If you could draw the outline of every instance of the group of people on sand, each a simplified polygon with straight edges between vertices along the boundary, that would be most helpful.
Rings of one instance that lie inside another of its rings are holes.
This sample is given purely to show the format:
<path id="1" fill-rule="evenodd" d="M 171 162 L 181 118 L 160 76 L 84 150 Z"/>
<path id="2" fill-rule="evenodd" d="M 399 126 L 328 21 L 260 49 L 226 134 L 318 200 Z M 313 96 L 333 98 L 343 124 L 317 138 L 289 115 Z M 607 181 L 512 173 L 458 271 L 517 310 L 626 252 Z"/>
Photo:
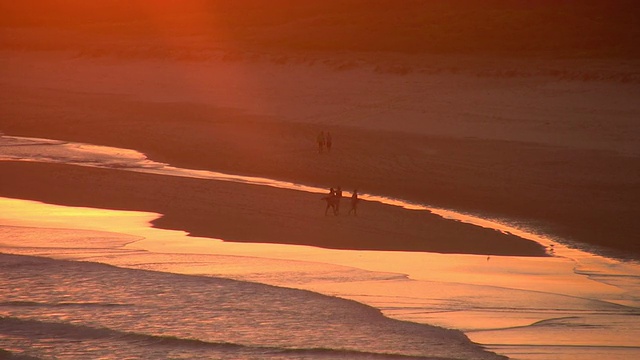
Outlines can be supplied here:
<path id="1" fill-rule="evenodd" d="M 326 201 L 325 216 L 331 207 L 335 216 L 339 215 L 340 209 L 340 203 L 343 196 L 341 188 L 337 187 L 336 189 L 330 187 L 329 193 L 321 199 Z M 348 212 L 350 216 L 352 212 L 357 217 L 357 205 L 359 201 L 357 188 L 352 193 L 350 204 L 351 206 Z"/>
<path id="2" fill-rule="evenodd" d="M 322 200 L 326 201 L 325 216 L 329 211 L 330 208 L 336 216 L 340 214 L 340 205 L 342 197 L 343 197 L 341 187 L 338 186 L 336 189 L 330 187 L 329 193 L 322 198 Z M 318 152 L 322 154 L 325 150 L 330 153 L 332 145 L 332 138 L 330 132 L 321 131 L 317 136 Z M 359 200 L 357 188 L 355 189 L 351 195 L 350 204 L 350 208 L 347 214 L 357 216 L 357 208 Z"/>
<path id="3" fill-rule="evenodd" d="M 327 153 L 331 151 L 332 144 L 332 140 L 331 133 L 327 131 L 327 132 L 322 131 L 317 135 L 318 151 L 319 153 L 323 153 L 325 148 L 326 148 Z"/>

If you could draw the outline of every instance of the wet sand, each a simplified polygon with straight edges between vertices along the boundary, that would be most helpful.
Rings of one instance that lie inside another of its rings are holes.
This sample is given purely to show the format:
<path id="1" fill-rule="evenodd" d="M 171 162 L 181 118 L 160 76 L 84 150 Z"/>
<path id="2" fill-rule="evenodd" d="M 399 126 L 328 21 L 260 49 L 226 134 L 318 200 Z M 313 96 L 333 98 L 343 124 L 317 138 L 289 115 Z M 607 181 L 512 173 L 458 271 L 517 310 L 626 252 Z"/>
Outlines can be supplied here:
<path id="1" fill-rule="evenodd" d="M 423 211 L 414 211 L 367 201 L 361 201 L 359 217 L 346 215 L 349 208 L 348 199 L 343 199 L 340 216 L 324 215 L 325 204 L 320 195 L 258 186 L 208 180 L 192 179 L 54 164 L 14 162 L 0 162 L 0 171 L 12 176 L 0 179 L 0 196 L 41 201 L 54 204 L 98 208 L 152 212 L 163 214 L 161 218 L 153 221 L 153 226 L 165 229 L 183 230 L 195 236 L 218 238 L 227 241 L 296 244 L 338 249 L 419 251 L 489 255 L 545 256 L 545 249 L 533 241 L 496 231 L 445 219 Z"/>
<path id="2" fill-rule="evenodd" d="M 464 330 L 474 342 L 485 345 L 487 349 L 518 358 L 535 359 L 549 358 L 572 359 L 578 354 L 594 360 L 605 354 L 619 358 L 632 358 L 637 351 L 637 327 L 634 319 L 637 308 L 637 264 L 616 261 L 566 248 L 553 257 L 521 257 L 499 256 L 488 259 L 484 256 L 419 252 L 331 250 L 308 246 L 227 242 L 195 237 L 187 238 L 183 232 L 148 228 L 149 221 L 157 218 L 159 214 L 57 206 L 22 200 L 0 199 L 6 211 L 2 213 L 5 241 L 1 244 L 2 252 L 112 264 L 120 267 L 158 271 L 179 274 L 208 275 L 307 290 L 354 300 L 377 308 L 391 318 Z"/>
<path id="3" fill-rule="evenodd" d="M 639 86 L 612 82 L 563 81 L 551 78 L 478 79 L 468 74 L 414 74 L 410 78 L 392 74 L 376 74 L 362 70 L 332 71 L 319 67 L 246 63 L 197 63 L 168 61 L 70 58 L 66 55 L 5 53 L 0 128 L 7 134 L 85 142 L 140 150 L 152 159 L 182 167 L 272 178 L 323 187 L 336 187 L 392 197 L 503 219 L 584 247 L 601 246 L 619 256 L 638 257 L 640 185 L 636 115 L 640 112 L 633 99 Z M 299 206 L 312 223 L 323 208 L 315 197 L 298 199 L 287 192 L 258 200 L 241 190 L 223 205 L 228 207 L 243 202 L 255 204 L 257 213 L 265 213 L 264 209 Z M 33 181 L 34 189 L 22 189 L 62 201 L 69 194 L 63 186 L 76 186 L 60 174 L 61 187 L 42 187 L 37 182 L 49 183 L 54 180 L 23 165 L 5 165 L 12 175 L 2 182 Z M 194 214 L 224 213 L 226 209 L 194 211 L 186 206 L 159 222 L 164 226 L 178 228 L 178 221 L 198 235 L 210 235 L 203 225 L 189 219 Z M 335 142 L 331 154 L 318 154 L 314 143 L 317 132 L 331 130 Z M 412 219 L 410 233 L 418 237 L 431 232 L 421 219 Z M 234 240 L 248 238 L 242 226 L 216 235 Z M 160 196 L 167 203 L 192 183 L 175 186 Z M 304 243 L 305 234 L 299 228 L 292 238 L 283 241 Z M 281 230 L 269 223 L 262 241 L 276 241 L 267 229 Z M 102 185 L 84 199 L 99 196 L 109 188 Z M 272 220 L 254 214 L 249 223 L 265 223 Z M 4 196 L 19 196 L 17 191 L 3 185 Z M 330 246 L 346 247 L 348 242 L 328 239 Z M 375 235 L 392 243 L 393 232 Z M 376 243 L 374 247 L 393 248 L 395 244 Z M 208 201 L 195 194 L 192 203 Z M 286 212 L 278 222 L 286 226 Z"/>

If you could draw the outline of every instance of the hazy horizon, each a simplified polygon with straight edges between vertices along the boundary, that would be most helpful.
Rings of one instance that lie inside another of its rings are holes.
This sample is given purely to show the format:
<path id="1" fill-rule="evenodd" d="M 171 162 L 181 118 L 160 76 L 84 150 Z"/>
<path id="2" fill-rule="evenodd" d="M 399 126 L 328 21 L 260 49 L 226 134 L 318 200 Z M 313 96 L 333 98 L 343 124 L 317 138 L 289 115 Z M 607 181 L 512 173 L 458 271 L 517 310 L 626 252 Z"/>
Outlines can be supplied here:
<path id="1" fill-rule="evenodd" d="M 184 42 L 199 48 L 217 47 L 277 51 L 328 51 L 393 52 L 412 54 L 440 54 L 512 56 L 637 59 L 640 55 L 636 42 L 640 34 L 640 6 L 637 2 L 621 0 L 609 1 L 593 0 L 576 2 L 568 1 L 470 1 L 412 0 L 399 2 L 390 0 L 303 1 L 283 0 L 270 1 L 267 7 L 263 1 L 249 0 L 232 1 L 218 0 L 158 1 L 138 0 L 134 1 L 112 0 L 96 2 L 48 1 L 1 2 L 0 7 L 0 26 L 3 30 L 0 46 L 12 48 L 61 48 L 79 46 L 96 46 L 120 45 L 150 45 L 169 48 L 185 46 Z M 45 29 L 55 30 L 50 33 L 38 33 Z M 38 39 L 46 39 L 46 43 L 39 43 Z"/>

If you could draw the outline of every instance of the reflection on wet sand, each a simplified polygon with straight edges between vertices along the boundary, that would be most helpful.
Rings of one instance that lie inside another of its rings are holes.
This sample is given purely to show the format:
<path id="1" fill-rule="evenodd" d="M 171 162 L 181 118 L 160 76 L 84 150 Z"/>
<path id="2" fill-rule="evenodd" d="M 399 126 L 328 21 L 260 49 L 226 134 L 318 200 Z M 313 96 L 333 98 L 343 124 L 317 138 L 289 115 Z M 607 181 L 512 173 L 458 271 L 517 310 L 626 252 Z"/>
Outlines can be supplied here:
<path id="1" fill-rule="evenodd" d="M 640 304 L 640 266 L 633 262 L 622 262 L 571 248 L 546 237 L 499 222 L 443 209 L 438 209 L 368 194 L 360 194 L 360 199 L 432 212 L 446 218 L 496 230 L 533 240 L 547 247 L 552 257 L 520 257 L 465 255 L 407 252 L 332 250 L 306 246 L 226 242 L 209 238 L 187 237 L 185 232 L 156 229 L 148 226 L 159 214 L 57 206 L 22 200 L 0 199 L 1 252 L 108 263 L 117 266 L 186 274 L 212 275 L 309 290 L 351 299 L 377 307 L 390 317 L 464 330 L 471 339 L 501 353 L 528 359 L 544 358 L 551 354 L 556 358 L 574 358 L 577 348 L 590 348 L 589 358 L 598 359 L 605 350 L 613 357 L 640 353 L 640 327 L 636 321 Z M 182 169 L 151 161 L 137 151 L 41 139 L 16 138 L 4 136 L 0 159 L 7 160 L 50 162 L 119 169 L 172 176 L 190 177 L 267 186 L 324 194 L 325 189 L 269 179 L 239 176 L 199 170 Z"/>
<path id="2" fill-rule="evenodd" d="M 265 178 L 228 174 L 211 171 L 180 168 L 150 160 L 143 154 L 131 149 L 124 149 L 80 143 L 64 142 L 47 139 L 5 136 L 0 138 L 0 160 L 36 161 L 41 162 L 58 163 L 105 168 L 114 168 L 145 173 L 241 183 L 321 194 L 326 193 L 326 189 L 317 187 Z M 365 193 L 359 195 L 359 199 L 367 201 L 373 201 L 408 209 L 428 211 L 441 217 L 499 231 L 535 241 L 546 246 L 554 255 L 565 256 L 572 256 L 571 250 L 547 237 L 500 222 L 487 219 L 446 209 L 437 208 L 392 198 Z M 344 190 L 344 196 L 348 197 L 353 194 Z"/>
<path id="3" fill-rule="evenodd" d="M 638 314 L 640 271 L 636 264 L 617 262 L 584 253 L 580 259 L 563 257 L 533 258 L 443 254 L 394 252 L 333 250 L 303 246 L 268 244 L 234 243 L 206 238 L 188 237 L 184 232 L 163 230 L 149 227 L 149 223 L 157 214 L 55 206 L 29 201 L 2 199 L 2 252 L 98 262 L 124 267 L 187 274 L 219 276 L 309 290 L 351 299 L 379 308 L 389 316 L 400 319 L 461 329 L 473 340 L 501 353 L 519 353 L 532 346 L 619 346 L 622 353 L 639 351 L 637 342 L 640 332 L 636 319 Z M 578 271 L 583 260 L 588 267 Z M 535 358 L 519 354 L 520 358 Z"/>

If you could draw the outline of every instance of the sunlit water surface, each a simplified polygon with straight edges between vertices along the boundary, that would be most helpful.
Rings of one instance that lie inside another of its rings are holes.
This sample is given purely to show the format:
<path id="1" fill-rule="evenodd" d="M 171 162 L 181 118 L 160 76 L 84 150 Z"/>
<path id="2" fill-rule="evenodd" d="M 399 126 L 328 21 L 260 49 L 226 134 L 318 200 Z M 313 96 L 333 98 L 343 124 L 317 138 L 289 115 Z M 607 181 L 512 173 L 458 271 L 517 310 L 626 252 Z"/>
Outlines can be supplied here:
<path id="1" fill-rule="evenodd" d="M 231 243 L 209 238 L 186 237 L 186 233 L 152 228 L 148 225 L 158 214 L 57 206 L 15 199 L 0 199 L 0 251 L 6 253 L 88 261 L 109 264 L 124 268 L 161 271 L 165 273 L 213 276 L 307 290 L 353 300 L 379 309 L 392 318 L 462 330 L 474 341 L 493 351 L 518 359 L 634 359 L 640 357 L 640 265 L 635 262 L 623 262 L 573 249 L 551 239 L 491 220 L 372 195 L 364 194 L 362 199 L 435 212 L 443 217 L 504 231 L 537 241 L 549 248 L 555 256 L 546 258 L 509 257 L 400 252 L 331 250 L 302 246 L 267 244 Z M 257 331 L 263 324 L 235 322 L 239 327 L 230 330 L 234 335 L 227 338 L 202 338 L 201 329 L 222 326 L 205 322 L 194 326 L 202 328 L 167 331 L 160 319 L 192 315 L 167 312 L 158 319 L 137 319 L 143 324 L 118 326 L 119 316 L 109 315 L 106 319 L 82 318 L 76 307 L 52 306 L 27 306 L 23 304 L 58 303 L 65 299 L 42 299 L 28 291 L 34 280 L 15 271 L 24 280 L 23 297 L 17 300 L 19 278 L 10 280 L 15 289 L 0 302 L 2 316 L 29 318 L 25 313 L 34 313 L 34 317 L 59 318 L 72 324 L 94 324 L 108 329 L 120 328 L 130 332 L 199 339 L 211 343 L 236 343 L 250 346 L 238 358 L 259 358 L 268 352 L 270 358 L 286 344 L 268 338 L 279 326 L 296 327 L 287 320 L 277 326 L 276 316 L 263 321 L 276 327 Z M 325 189 L 272 180 L 177 168 L 151 161 L 136 151 L 49 140 L 6 137 L 0 139 L 0 160 L 15 160 L 53 162 L 238 182 L 323 193 Z M 387 332 L 404 334 L 401 342 L 420 342 L 424 348 L 378 346 L 354 346 L 358 342 L 343 335 L 344 343 L 330 344 L 319 341 L 289 345 L 295 349 L 321 348 L 358 350 L 358 356 L 372 352 L 469 358 L 478 357 L 444 340 L 442 350 L 435 343 L 411 337 L 413 332 L 395 328 L 396 322 L 380 327 L 380 334 L 368 333 L 366 323 L 376 323 L 365 315 L 363 323 L 345 321 L 340 329 L 364 341 Z M 342 353 L 320 354 L 303 351 L 283 358 L 350 357 Z M 84 298 L 81 303 L 102 304 L 104 288 L 93 284 L 96 299 Z M 76 291 L 77 283 L 71 271 L 59 276 L 69 283 L 67 292 Z M 254 303 L 243 304 L 248 308 L 275 301 L 259 295 Z M 181 291 L 188 296 L 207 296 L 195 286 Z M 145 278 L 148 274 L 133 276 L 124 271 L 114 275 L 121 282 L 128 278 Z M 300 313 L 301 309 L 278 309 L 262 305 L 270 311 Z M 344 306 L 327 303 L 326 314 Z M 422 328 L 417 333 L 433 338 L 434 334 Z M 210 305 L 218 307 L 222 300 L 211 298 Z M 318 319 L 310 318 L 303 321 L 308 327 Z M 148 330 L 144 326 L 156 326 L 165 330 Z M 353 334 L 353 328 L 363 329 L 363 334 Z M 262 293 L 263 289 L 252 289 L 252 293 Z M 240 316 L 233 312 L 224 316 Z M 13 328 L 27 325 L 15 323 Z"/>

